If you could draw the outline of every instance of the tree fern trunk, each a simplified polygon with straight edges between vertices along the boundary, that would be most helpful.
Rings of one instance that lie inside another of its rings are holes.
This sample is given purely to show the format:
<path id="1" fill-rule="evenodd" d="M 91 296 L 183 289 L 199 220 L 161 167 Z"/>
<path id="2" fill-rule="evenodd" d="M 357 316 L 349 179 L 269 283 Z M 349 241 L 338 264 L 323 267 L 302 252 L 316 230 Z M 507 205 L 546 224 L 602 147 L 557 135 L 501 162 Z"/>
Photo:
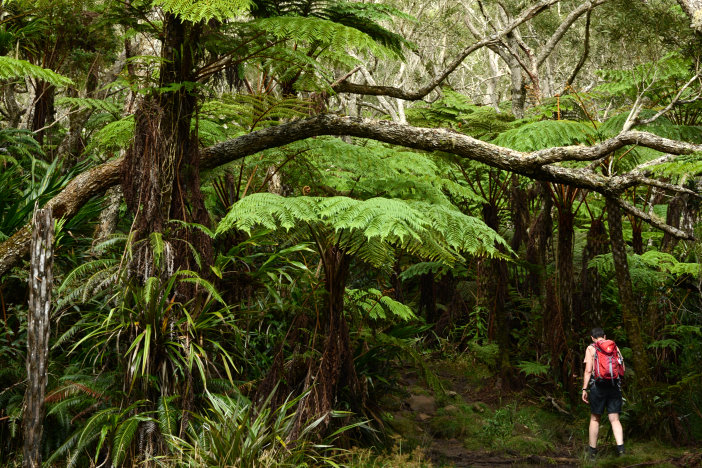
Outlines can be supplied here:
<path id="1" fill-rule="evenodd" d="M 634 296 L 628 265 L 626 250 L 626 243 L 624 242 L 620 208 L 616 201 L 608 197 L 606 201 L 610 239 L 617 282 L 621 304 L 623 325 L 633 353 L 633 361 L 636 379 L 640 389 L 644 389 L 650 381 L 650 373 L 646 350 L 644 348 L 636 300 Z"/>
<path id="2" fill-rule="evenodd" d="M 494 321 L 494 337 L 497 342 L 499 349 L 498 364 L 503 381 L 509 387 L 513 372 L 510 362 L 510 324 L 505 305 L 508 292 L 508 269 L 505 261 L 498 259 L 486 259 L 486 268 L 481 276 L 483 285 L 479 288 L 483 291 L 483 305 L 488 310 Z M 499 231 L 499 215 L 498 208 L 495 204 L 485 203 L 482 209 L 484 222 L 495 231 Z"/>
<path id="3" fill-rule="evenodd" d="M 164 232 L 167 223 L 170 218 L 191 222 L 209 224 L 200 187 L 198 142 L 196 131 L 191 131 L 191 125 L 196 109 L 196 96 L 189 84 L 196 82 L 195 69 L 195 47 L 200 35 L 200 26 L 182 21 L 172 14 L 165 14 L 159 86 L 169 91 L 155 91 L 144 99 L 135 115 L 135 135 L 131 146 L 126 153 L 123 180 L 124 195 L 129 208 L 136 215 L 133 226 L 136 242 L 155 232 Z M 168 241 L 174 243 L 171 272 L 180 269 L 199 270 L 190 252 L 189 243 L 203 255 L 206 265 L 212 256 L 211 240 L 205 233 L 178 228 Z M 134 254 L 135 261 L 131 266 L 132 276 L 142 279 L 151 275 L 158 269 L 148 243 L 143 243 Z"/>
<path id="4" fill-rule="evenodd" d="M 54 111 L 54 100 L 56 87 L 44 81 L 39 80 L 36 84 L 36 99 L 34 103 L 34 111 L 32 115 L 31 129 L 34 133 L 34 137 L 40 144 L 44 144 L 44 138 L 47 132 L 44 128 L 49 120 L 53 119 Z"/>
<path id="5" fill-rule="evenodd" d="M 559 205 L 558 214 L 557 257 L 557 266 L 559 305 L 560 310 L 563 316 L 563 325 L 567 331 L 571 328 L 573 313 L 573 293 L 574 281 L 573 264 L 574 216 L 571 205 L 567 204 Z"/>
<path id="6" fill-rule="evenodd" d="M 579 284 L 579 300 L 575 303 L 574 312 L 574 325 L 576 330 L 590 329 L 601 324 L 601 288 L 599 275 L 595 269 L 588 267 L 588 263 L 596 256 L 606 253 L 608 240 L 604 224 L 600 218 L 595 218 L 591 222 L 587 235 L 587 240 L 582 255 L 582 266 Z"/>
<path id="7" fill-rule="evenodd" d="M 31 252 L 29 308 L 27 326 L 27 387 L 23 422 L 24 436 L 24 452 L 23 467 L 40 468 L 42 464 L 40 451 L 43 429 L 44 407 L 44 399 L 47 380 L 49 325 L 51 303 L 53 251 L 54 228 L 51 208 L 34 211 Z"/>
<path id="8" fill-rule="evenodd" d="M 310 394 L 302 403 L 296 414 L 295 435 L 299 434 L 304 425 L 315 418 L 324 416 L 324 420 L 319 426 L 319 431 L 324 432 L 330 425 L 330 412 L 334 406 L 339 389 L 346 387 L 350 391 L 351 401 L 356 406 L 355 411 L 362 410 L 364 398 L 363 392 L 354 367 L 349 330 L 344 314 L 344 297 L 350 262 L 350 258 L 341 250 L 334 246 L 329 246 L 321 252 L 323 257 L 325 284 L 327 294 L 323 314 L 319 318 L 315 335 L 319 334 L 323 339 L 320 359 L 308 359 L 308 369 L 304 385 L 305 390 L 310 390 Z"/>
<path id="9" fill-rule="evenodd" d="M 681 219 L 685 209 L 688 196 L 685 194 L 676 194 L 669 202 L 666 214 L 666 224 L 679 229 L 681 220 Z M 671 253 L 679 241 L 668 233 L 664 233 L 660 247 L 661 251 Z"/>

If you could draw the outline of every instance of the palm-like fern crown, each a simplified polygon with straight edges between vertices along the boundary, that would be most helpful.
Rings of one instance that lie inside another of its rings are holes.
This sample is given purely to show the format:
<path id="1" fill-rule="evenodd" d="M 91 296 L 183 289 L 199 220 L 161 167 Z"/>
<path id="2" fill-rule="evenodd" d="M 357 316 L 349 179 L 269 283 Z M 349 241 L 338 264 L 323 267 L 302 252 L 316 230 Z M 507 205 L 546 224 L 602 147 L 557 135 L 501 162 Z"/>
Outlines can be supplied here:
<path id="1" fill-rule="evenodd" d="M 323 0 L 253 0 L 251 11 L 255 18 L 294 17 L 312 17 L 328 21 L 351 28 L 366 34 L 375 41 L 392 51 L 398 56 L 402 56 L 402 47 L 415 47 L 401 35 L 394 33 L 382 26 L 381 22 L 392 23 L 393 16 L 414 21 L 414 18 L 390 6 L 378 4 Z"/>
<path id="2" fill-rule="evenodd" d="M 344 197 L 283 197 L 268 193 L 260 193 L 242 199 L 233 206 L 217 228 L 218 235 L 234 229 L 240 229 L 250 233 L 256 227 L 290 230 L 300 225 L 311 226 L 315 231 L 324 230 L 332 236 L 334 242 L 347 252 L 374 266 L 383 266 L 392 261 L 395 247 L 420 257 L 452 264 L 461 258 L 460 253 L 499 255 L 496 244 L 506 245 L 502 238 L 478 219 L 463 214 L 449 205 L 434 205 L 425 202 L 380 198 L 373 198 L 365 201 Z"/>

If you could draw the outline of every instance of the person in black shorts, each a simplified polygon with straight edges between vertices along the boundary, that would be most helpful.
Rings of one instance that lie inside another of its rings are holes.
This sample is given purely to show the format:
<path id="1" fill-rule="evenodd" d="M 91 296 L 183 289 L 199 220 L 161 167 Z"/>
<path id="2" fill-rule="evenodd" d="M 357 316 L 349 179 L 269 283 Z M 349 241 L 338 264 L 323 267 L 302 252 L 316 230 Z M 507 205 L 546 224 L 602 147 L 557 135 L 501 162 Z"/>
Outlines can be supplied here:
<path id="1" fill-rule="evenodd" d="M 607 339 L 602 328 L 594 328 L 591 334 L 592 344 L 587 347 L 584 361 L 585 365 L 584 380 L 582 390 L 582 401 L 590 404 L 591 414 L 589 429 L 589 442 L 588 453 L 591 459 L 595 457 L 597 450 L 597 441 L 601 416 L 606 408 L 614 437 L 617 445 L 617 453 L 620 455 L 624 454 L 623 429 L 619 417 L 622 407 L 622 401 L 621 386 L 619 381 L 607 381 L 597 382 L 592 378 L 594 369 L 595 351 L 594 342 Z"/>

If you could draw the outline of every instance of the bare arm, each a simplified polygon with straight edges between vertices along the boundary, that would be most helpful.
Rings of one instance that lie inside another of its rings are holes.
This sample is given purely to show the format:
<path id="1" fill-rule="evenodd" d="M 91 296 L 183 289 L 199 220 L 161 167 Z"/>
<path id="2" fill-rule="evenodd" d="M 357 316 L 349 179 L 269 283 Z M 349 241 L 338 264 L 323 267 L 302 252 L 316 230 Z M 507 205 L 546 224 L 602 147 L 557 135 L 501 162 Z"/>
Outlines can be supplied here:
<path id="1" fill-rule="evenodd" d="M 589 346 L 586 351 L 585 361 L 585 369 L 583 379 L 583 385 L 582 400 L 588 404 L 588 395 L 587 390 L 589 387 L 590 380 L 592 373 L 593 363 L 592 354 Z"/>

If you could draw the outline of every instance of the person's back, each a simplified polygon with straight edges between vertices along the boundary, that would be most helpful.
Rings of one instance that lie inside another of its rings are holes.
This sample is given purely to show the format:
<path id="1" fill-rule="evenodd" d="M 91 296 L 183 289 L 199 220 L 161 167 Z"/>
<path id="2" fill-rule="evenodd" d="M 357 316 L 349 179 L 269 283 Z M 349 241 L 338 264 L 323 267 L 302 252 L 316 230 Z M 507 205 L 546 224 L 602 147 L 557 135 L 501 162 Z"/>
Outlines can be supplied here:
<path id="1" fill-rule="evenodd" d="M 606 407 L 619 454 L 624 454 L 623 431 L 619 417 L 622 408 L 621 379 L 625 369 L 619 351 L 614 342 L 607 340 L 602 328 L 593 328 L 591 335 L 592 343 L 587 347 L 584 361 L 585 367 L 583 382 L 582 401 L 590 404 L 591 414 L 589 429 L 589 441 L 588 454 L 592 459 L 597 454 L 597 441 L 601 416 Z"/>

